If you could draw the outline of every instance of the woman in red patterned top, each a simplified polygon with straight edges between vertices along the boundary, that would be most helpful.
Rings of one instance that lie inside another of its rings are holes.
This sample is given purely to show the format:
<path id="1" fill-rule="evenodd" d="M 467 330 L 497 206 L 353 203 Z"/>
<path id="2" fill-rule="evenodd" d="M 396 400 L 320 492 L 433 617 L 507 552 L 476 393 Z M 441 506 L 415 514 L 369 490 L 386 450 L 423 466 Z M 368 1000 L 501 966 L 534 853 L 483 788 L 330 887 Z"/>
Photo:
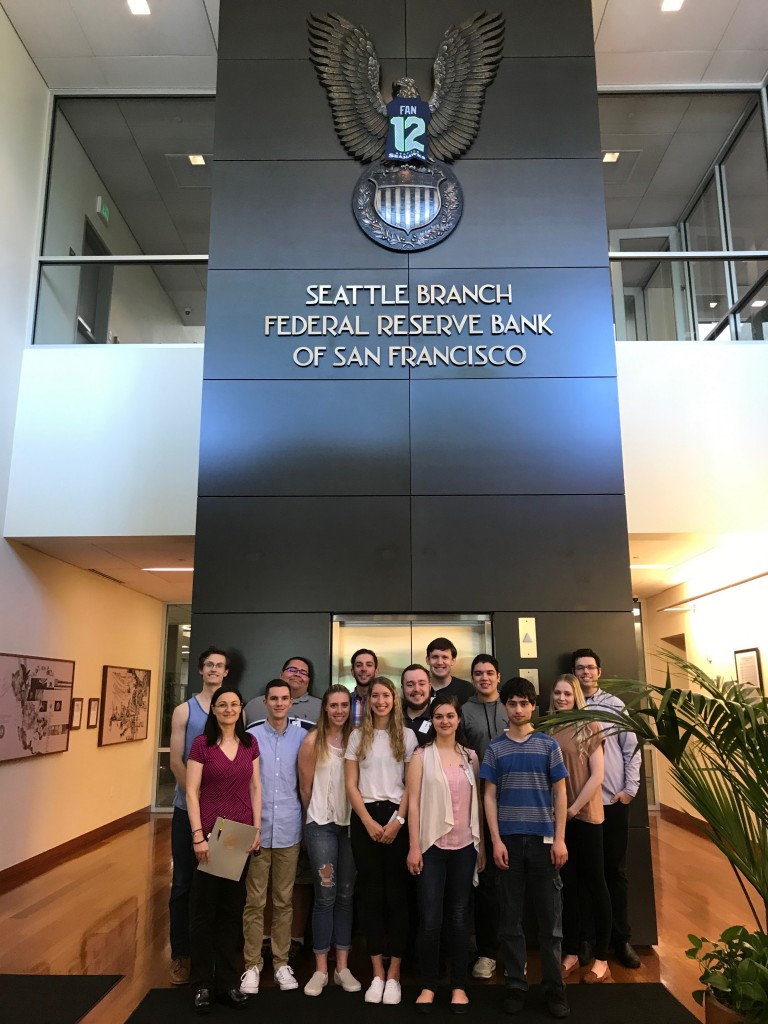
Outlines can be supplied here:
<path id="1" fill-rule="evenodd" d="M 254 855 L 258 854 L 260 843 L 261 793 L 258 743 L 244 728 L 242 717 L 243 698 L 237 690 L 222 687 L 214 692 L 204 733 L 193 741 L 187 764 L 186 796 L 194 850 L 199 864 L 207 862 L 209 856 L 208 837 L 218 817 L 258 827 L 250 851 Z M 248 865 L 247 860 L 241 878 L 234 881 L 196 870 L 192 886 L 190 916 L 191 942 L 191 976 L 195 984 L 194 1007 L 200 1013 L 209 1013 L 214 985 L 218 997 L 234 1006 L 243 1006 L 248 1000 L 239 991 L 240 955 L 243 940 L 242 923 Z"/>

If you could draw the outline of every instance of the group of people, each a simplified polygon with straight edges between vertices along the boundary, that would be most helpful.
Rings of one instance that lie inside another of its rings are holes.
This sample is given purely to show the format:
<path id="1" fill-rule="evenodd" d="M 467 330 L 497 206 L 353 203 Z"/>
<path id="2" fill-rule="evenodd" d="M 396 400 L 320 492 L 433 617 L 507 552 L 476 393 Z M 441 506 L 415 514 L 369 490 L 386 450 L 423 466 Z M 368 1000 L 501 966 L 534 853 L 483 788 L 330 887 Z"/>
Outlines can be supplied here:
<path id="1" fill-rule="evenodd" d="M 292 934 L 303 939 L 302 901 L 294 898 L 309 880 L 313 887 L 312 932 L 315 969 L 303 991 L 319 997 L 330 981 L 329 953 L 335 949 L 333 982 L 349 993 L 363 989 L 348 967 L 356 892 L 373 974 L 364 1001 L 392 1005 L 401 1002 L 400 971 L 414 928 L 421 985 L 415 1009 L 429 1014 L 437 995 L 441 950 L 449 975 L 451 1013 L 467 1012 L 470 938 L 474 931 L 477 948 L 473 977 L 493 977 L 500 948 L 505 972 L 504 1011 L 515 1014 L 524 1008 L 528 986 L 523 918 L 527 891 L 538 921 L 544 1000 L 553 1018 L 570 1014 L 564 980 L 581 969 L 587 985 L 610 980 L 609 951 L 627 968 L 641 965 L 630 943 L 625 869 L 629 805 L 639 786 L 639 754 L 634 737 L 584 720 L 542 731 L 533 726 L 538 697 L 530 681 L 515 676 L 502 685 L 499 664 L 491 654 L 478 654 L 471 664 L 471 682 L 452 676 L 457 650 L 442 636 L 427 646 L 426 665 L 412 664 L 402 672 L 399 689 L 378 671 L 378 658 L 371 649 L 357 650 L 350 660 L 355 689 L 333 684 L 320 699 L 311 693 L 313 666 L 307 658 L 291 657 L 261 695 L 245 704 L 238 690 L 227 687 L 227 654 L 212 646 L 199 657 L 203 691 L 174 710 L 170 762 L 177 780 L 172 831 L 173 874 L 170 919 L 173 984 L 194 983 L 194 1008 L 207 1013 L 214 995 L 237 1007 L 260 991 L 266 912 L 272 911 L 269 931 L 275 982 L 282 991 L 299 988 L 290 960 Z M 551 690 L 550 712 L 600 705 L 621 711 L 621 700 L 599 688 L 600 657 L 587 648 L 573 652 L 573 673 L 560 676 Z M 208 837 L 218 816 L 255 826 L 255 835 L 241 879 L 231 882 L 195 868 L 209 859 Z"/>

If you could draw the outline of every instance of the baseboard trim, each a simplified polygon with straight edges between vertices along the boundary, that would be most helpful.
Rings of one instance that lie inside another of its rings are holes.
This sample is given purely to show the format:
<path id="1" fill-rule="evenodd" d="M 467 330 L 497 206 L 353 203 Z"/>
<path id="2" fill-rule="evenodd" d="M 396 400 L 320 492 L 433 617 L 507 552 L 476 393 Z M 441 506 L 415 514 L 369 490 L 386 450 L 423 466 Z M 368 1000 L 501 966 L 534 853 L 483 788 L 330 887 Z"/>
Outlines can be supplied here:
<path id="1" fill-rule="evenodd" d="M 660 806 L 660 813 L 661 819 L 682 828 L 687 831 L 699 836 L 703 835 L 700 825 L 696 823 L 700 820 L 694 816 L 681 810 L 662 803 Z"/>
<path id="2" fill-rule="evenodd" d="M 88 832 L 40 854 L 0 871 L 0 894 L 4 894 L 20 885 L 93 848 L 97 844 L 149 821 L 151 817 L 150 807 L 148 806 Z"/>

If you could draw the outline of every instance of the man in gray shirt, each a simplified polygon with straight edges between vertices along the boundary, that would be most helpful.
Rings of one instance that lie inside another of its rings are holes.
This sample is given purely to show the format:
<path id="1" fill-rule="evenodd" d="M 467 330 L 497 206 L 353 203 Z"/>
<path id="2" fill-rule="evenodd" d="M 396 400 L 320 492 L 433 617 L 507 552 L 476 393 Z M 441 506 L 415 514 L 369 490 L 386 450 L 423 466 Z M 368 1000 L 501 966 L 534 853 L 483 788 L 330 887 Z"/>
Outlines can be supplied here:
<path id="1" fill-rule="evenodd" d="M 298 725 L 307 730 L 314 728 L 320 715 L 321 701 L 310 693 L 314 675 L 312 662 L 307 658 L 296 656 L 288 659 L 281 670 L 280 679 L 287 683 L 291 691 L 292 705 L 289 717 L 291 724 Z M 259 696 L 249 701 L 246 705 L 244 711 L 247 729 L 265 721 L 263 698 Z"/>

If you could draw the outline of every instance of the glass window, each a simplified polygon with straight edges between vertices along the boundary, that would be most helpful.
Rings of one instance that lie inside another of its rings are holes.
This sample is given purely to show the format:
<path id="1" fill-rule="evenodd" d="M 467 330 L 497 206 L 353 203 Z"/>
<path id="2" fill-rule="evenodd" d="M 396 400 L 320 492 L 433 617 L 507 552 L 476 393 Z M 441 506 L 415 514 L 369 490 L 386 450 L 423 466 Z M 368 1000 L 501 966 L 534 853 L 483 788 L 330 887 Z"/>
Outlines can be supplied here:
<path id="1" fill-rule="evenodd" d="M 52 258 L 159 255 L 190 256 L 207 255 L 210 213 L 214 98 L 60 98 L 55 113 L 42 256 Z M 42 265 L 34 341 L 39 344 L 106 343 L 200 343 L 204 338 L 206 265 L 115 265 L 74 263 L 66 265 Z"/>
<path id="2" fill-rule="evenodd" d="M 158 745 L 154 808 L 171 808 L 175 788 L 175 780 L 171 771 L 169 750 L 172 714 L 175 708 L 187 698 L 187 688 L 189 680 L 189 653 L 191 633 L 191 605 L 169 605 L 167 609 L 165 657 L 162 681 L 163 687 L 161 698 L 160 729 Z"/>
<path id="3" fill-rule="evenodd" d="M 723 162 L 723 177 L 730 236 L 730 248 L 737 250 L 768 250 L 768 164 L 759 113 L 756 109 Z M 757 261 L 739 262 L 736 277 L 737 297 L 741 298 L 747 290 L 757 283 L 759 276 L 766 271 Z"/>

